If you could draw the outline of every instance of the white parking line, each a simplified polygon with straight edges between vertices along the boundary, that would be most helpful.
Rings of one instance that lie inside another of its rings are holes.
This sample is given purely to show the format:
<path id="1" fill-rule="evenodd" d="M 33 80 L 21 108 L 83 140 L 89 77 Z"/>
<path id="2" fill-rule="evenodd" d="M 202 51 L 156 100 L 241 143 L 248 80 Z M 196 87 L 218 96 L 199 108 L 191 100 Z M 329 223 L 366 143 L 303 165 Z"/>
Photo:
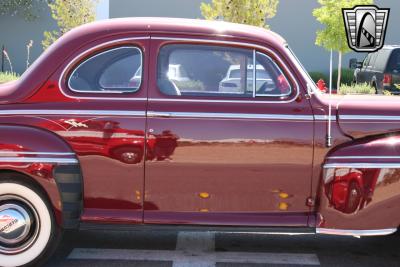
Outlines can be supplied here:
<path id="1" fill-rule="evenodd" d="M 116 260 L 139 261 L 173 261 L 173 267 L 215 267 L 217 262 L 227 263 L 268 264 L 312 265 L 321 265 L 316 254 L 294 253 L 274 253 L 252 252 L 215 252 L 215 234 L 210 232 L 198 232 L 194 233 L 186 232 L 180 232 L 178 237 L 175 251 L 169 250 L 146 250 L 124 249 L 106 249 L 84 248 L 75 248 L 68 257 L 68 259 L 93 260 Z"/>
<path id="2" fill-rule="evenodd" d="M 210 254 L 211 252 L 215 251 L 215 232 L 179 232 L 178 234 L 176 246 L 176 251 L 181 251 L 190 256 L 187 257 L 183 257 L 173 261 L 173 267 L 214 267 L 216 259 L 210 256 L 206 257 L 196 256 L 206 253 Z"/>

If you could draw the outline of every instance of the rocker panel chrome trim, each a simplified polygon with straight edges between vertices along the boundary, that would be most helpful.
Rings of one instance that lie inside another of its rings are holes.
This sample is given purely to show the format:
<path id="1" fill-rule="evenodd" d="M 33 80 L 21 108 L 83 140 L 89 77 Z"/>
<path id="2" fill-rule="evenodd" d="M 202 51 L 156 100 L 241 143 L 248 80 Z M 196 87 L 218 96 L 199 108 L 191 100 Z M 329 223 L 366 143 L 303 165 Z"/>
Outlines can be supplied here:
<path id="1" fill-rule="evenodd" d="M 320 228 L 316 228 L 316 233 L 319 234 L 339 235 L 348 236 L 353 236 L 357 237 L 366 236 L 376 236 L 389 235 L 394 233 L 398 230 L 395 228 L 382 229 L 372 230 L 348 230 L 338 229 Z"/>

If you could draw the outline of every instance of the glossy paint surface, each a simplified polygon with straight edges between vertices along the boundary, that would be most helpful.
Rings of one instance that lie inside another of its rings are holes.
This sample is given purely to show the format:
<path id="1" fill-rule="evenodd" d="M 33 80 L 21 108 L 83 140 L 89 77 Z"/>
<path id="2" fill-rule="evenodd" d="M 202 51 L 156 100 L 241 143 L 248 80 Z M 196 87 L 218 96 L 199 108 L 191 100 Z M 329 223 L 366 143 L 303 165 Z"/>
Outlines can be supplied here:
<path id="1" fill-rule="evenodd" d="M 225 225 L 262 225 L 266 226 L 277 225 L 306 225 L 310 209 L 306 204 L 306 198 L 310 195 L 311 179 L 313 120 L 312 111 L 308 101 L 303 97 L 293 102 L 293 96 L 288 97 L 290 103 L 280 103 L 281 99 L 267 98 L 259 98 L 251 102 L 245 99 L 242 103 L 219 98 L 226 103 L 211 102 L 194 97 L 176 97 L 163 95 L 157 87 L 155 73 L 151 72 L 149 90 L 148 113 L 157 115 L 148 117 L 147 122 L 147 131 L 155 134 L 174 136 L 174 140 L 165 146 L 173 153 L 164 160 L 147 160 L 145 168 L 145 201 L 155 204 L 144 209 L 144 223 L 199 223 Z M 168 43 L 177 43 L 167 39 L 152 42 L 151 54 L 158 54 L 158 48 Z M 157 116 L 158 113 L 166 113 L 179 114 L 179 117 L 162 118 Z M 255 118 L 259 114 L 270 114 L 272 118 Z M 293 220 L 293 217 L 302 217 L 302 220 Z M 294 94 L 302 88 L 296 86 Z M 155 59 L 151 64 L 157 66 Z M 199 221 L 193 220 L 194 215 Z M 235 116 L 229 118 L 223 116 Z"/>
<path id="2" fill-rule="evenodd" d="M 386 97 L 377 99 L 363 96 L 332 96 L 332 147 L 326 147 L 328 99 L 321 94 L 306 96 L 307 81 L 286 48 L 284 40 L 276 34 L 256 28 L 234 24 L 167 19 L 144 18 L 116 20 L 83 26 L 67 34 L 43 55 L 18 82 L 0 86 L 0 124 L 32 127 L 42 132 L 35 134 L 28 130 L 0 137 L 0 151 L 13 151 L 18 159 L 28 156 L 17 151 L 36 152 L 35 157 L 44 152 L 55 154 L 49 157 L 79 160 L 84 182 L 84 210 L 81 221 L 89 222 L 263 226 L 303 226 L 361 230 L 397 227 L 400 223 L 398 170 L 400 166 L 389 167 L 381 164 L 400 164 L 398 147 L 398 100 Z M 178 99 L 160 94 L 156 84 L 157 56 L 160 47 L 166 43 L 195 43 L 251 48 L 267 54 L 276 61 L 288 76 L 296 91 L 285 99 L 268 98 L 252 101 L 245 99 L 230 102 L 226 99 Z M 144 56 L 142 84 L 139 92 L 124 94 L 92 93 L 79 93 L 69 90 L 66 79 L 73 69 L 88 56 L 120 45 L 132 45 L 141 49 Z M 61 213 L 57 188 L 51 176 L 42 177 L 48 168 L 55 168 L 45 160 L 33 163 L 0 162 L 0 170 L 10 169 L 29 175 L 45 188 L 57 214 Z M 367 164 L 375 164 L 373 168 L 367 168 Z M 353 192 L 354 198 L 349 198 L 349 192 Z M 65 151 L 73 154 L 63 155 Z"/>

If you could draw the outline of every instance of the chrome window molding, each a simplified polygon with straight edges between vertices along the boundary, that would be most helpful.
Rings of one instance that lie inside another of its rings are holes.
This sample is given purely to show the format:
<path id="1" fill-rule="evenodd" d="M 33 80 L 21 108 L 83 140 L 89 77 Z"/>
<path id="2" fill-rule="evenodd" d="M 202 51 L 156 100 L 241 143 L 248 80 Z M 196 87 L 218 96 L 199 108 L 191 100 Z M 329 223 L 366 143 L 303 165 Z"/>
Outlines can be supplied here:
<path id="1" fill-rule="evenodd" d="M 400 168 L 400 163 L 328 163 L 323 166 L 324 169 L 337 168 L 356 168 L 369 169 L 367 168 L 373 169 L 377 169 L 388 168 L 386 169 Z"/>
<path id="2" fill-rule="evenodd" d="M 12 154 L 12 155 L 16 154 L 29 155 L 46 155 L 63 156 L 74 156 L 75 154 L 76 153 L 66 152 L 40 152 L 22 151 L 16 151 L 8 150 L 4 151 L 0 150 L 0 155 L 8 155 Z"/>
<path id="3" fill-rule="evenodd" d="M 339 118 L 343 120 L 367 120 L 392 121 L 398 121 L 400 120 L 400 116 L 393 116 L 387 115 L 389 116 L 375 115 L 339 115 Z"/>
<path id="4" fill-rule="evenodd" d="M 228 119 L 255 119 L 278 120 L 283 120 L 304 121 L 313 121 L 313 115 L 297 115 L 275 114 L 257 114 L 235 113 L 218 113 L 196 112 L 162 112 L 148 111 L 147 114 L 148 117 L 181 118 L 214 118 L 219 119 L 217 118 Z"/>
<path id="5" fill-rule="evenodd" d="M 143 76 L 143 72 L 141 73 L 141 77 L 139 86 L 136 88 L 128 88 L 133 90 L 129 91 L 108 90 L 96 91 L 90 91 L 74 89 L 71 85 L 71 79 L 72 77 L 78 69 L 86 63 L 92 60 L 97 57 L 105 54 L 110 52 L 122 49 L 129 48 L 139 51 L 140 57 L 140 67 L 144 66 L 143 65 L 143 54 L 141 49 L 136 46 L 130 45 L 124 45 L 122 46 L 114 47 L 88 57 L 75 67 L 74 69 L 69 76 L 67 81 L 67 85 L 68 89 L 74 92 L 80 93 L 97 94 L 99 93 L 104 94 L 115 94 L 134 93 L 140 90 L 142 84 Z M 124 89 L 119 87 L 115 89 Z"/>
<path id="6" fill-rule="evenodd" d="M 256 92 L 254 92 L 255 97 L 282 97 L 289 96 L 292 92 L 292 87 L 289 82 L 290 90 L 288 93 L 284 94 L 256 94 Z M 276 63 L 272 58 L 265 54 L 254 50 L 256 54 L 267 57 L 276 67 L 282 73 L 286 80 L 287 80 L 286 76 L 284 72 L 282 72 L 282 69 Z M 253 79 L 253 85 L 256 83 L 256 79 Z M 254 91 L 256 86 L 254 86 Z M 254 61 L 255 63 L 255 60 Z"/>
<path id="7" fill-rule="evenodd" d="M 204 44 L 216 44 L 231 45 L 242 46 L 247 47 L 251 49 L 258 50 L 262 53 L 262 51 L 266 51 L 274 56 L 280 64 L 279 67 L 284 70 L 284 73 L 289 75 L 291 80 L 294 84 L 295 95 L 291 98 L 287 100 L 273 100 L 269 101 L 263 100 L 258 101 L 244 100 L 220 100 L 196 99 L 174 98 L 169 99 L 167 98 L 150 98 L 149 100 L 157 101 L 190 102 L 209 102 L 232 103 L 290 103 L 296 100 L 300 93 L 300 87 L 297 80 L 291 71 L 284 63 L 281 57 L 276 53 L 272 50 L 266 47 L 250 43 L 244 42 L 231 41 L 213 40 L 190 38 L 177 38 L 171 37 L 151 36 L 151 39 L 160 40 L 174 41 L 181 42 L 192 42 Z"/>
<path id="8" fill-rule="evenodd" d="M 42 158 L 22 157 L 0 157 L 0 163 L 4 162 L 11 163 L 49 163 L 68 164 L 78 164 L 78 160 L 77 159 L 69 158 Z"/>
<path id="9" fill-rule="evenodd" d="M 316 233 L 319 234 L 339 235 L 346 236 L 352 236 L 356 237 L 367 236 L 376 236 L 389 235 L 394 233 L 398 230 L 395 228 L 382 229 L 372 230 L 350 230 L 338 229 L 320 228 L 316 228 Z"/>
<path id="10" fill-rule="evenodd" d="M 326 157 L 329 159 L 400 159 L 400 156 L 332 156 L 330 157 Z"/>
<path id="11" fill-rule="evenodd" d="M 104 110 L 0 110 L 0 115 L 79 115 L 83 116 L 87 115 L 104 116 L 142 116 L 142 117 L 146 116 L 146 111 L 126 111 Z"/>
<path id="12" fill-rule="evenodd" d="M 68 71 L 72 66 L 77 64 L 77 62 L 86 55 L 90 55 L 94 51 L 98 50 L 102 48 L 105 48 L 110 45 L 117 44 L 122 42 L 126 42 L 138 40 L 149 40 L 151 36 L 141 36 L 143 37 L 122 38 L 102 43 L 102 44 L 92 47 L 86 50 L 71 60 L 63 70 L 61 74 L 58 82 L 61 93 L 66 97 L 74 99 L 82 99 L 105 100 L 117 100 L 142 101 L 146 101 L 146 98 L 135 98 L 131 96 L 130 93 L 124 92 L 130 96 L 124 97 L 110 97 L 80 96 L 74 96 L 67 93 L 64 85 L 62 80 L 66 79 L 66 75 Z M 133 93 L 141 92 L 140 89 Z M 145 72 L 142 72 L 142 78 L 144 77 L 143 74 Z M 143 55 L 142 57 L 142 64 L 143 62 Z M 119 93 L 114 95 L 120 95 Z M 132 44 L 132 48 L 133 46 L 135 44 Z M 130 44 L 123 44 L 126 45 Z M 83 92 L 86 93 L 88 92 Z M 100 92 L 95 92 L 98 93 Z"/>

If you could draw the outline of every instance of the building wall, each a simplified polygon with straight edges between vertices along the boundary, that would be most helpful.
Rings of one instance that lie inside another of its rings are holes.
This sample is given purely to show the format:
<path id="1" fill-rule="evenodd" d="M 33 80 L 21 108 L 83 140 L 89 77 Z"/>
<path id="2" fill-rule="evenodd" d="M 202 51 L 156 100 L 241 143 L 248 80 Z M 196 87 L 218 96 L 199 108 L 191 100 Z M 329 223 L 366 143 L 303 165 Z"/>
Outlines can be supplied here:
<path id="1" fill-rule="evenodd" d="M 0 47 L 4 45 L 9 55 L 13 65 L 13 69 L 15 72 L 22 73 L 25 71 L 26 67 L 27 51 L 26 46 L 30 40 L 33 40 L 33 46 L 31 50 L 31 62 L 39 56 L 43 51 L 41 43 L 43 39 L 43 32 L 53 30 L 57 28 L 56 22 L 51 18 L 50 11 L 47 5 L 42 3 L 38 8 L 38 18 L 32 21 L 27 21 L 23 18 L 19 16 L 0 16 Z M 6 63 L 6 71 L 10 71 L 8 64 Z"/>
<path id="2" fill-rule="evenodd" d="M 284 37 L 308 71 L 318 71 L 329 72 L 329 59 L 330 53 L 323 48 L 315 45 L 316 30 L 323 28 L 315 19 L 312 14 L 313 9 L 319 7 L 317 0 L 280 0 L 276 16 L 268 21 L 271 29 Z M 211 0 L 145 0 L 110 0 L 110 18 L 125 17 L 144 17 L 148 16 L 169 17 L 196 18 L 202 18 L 200 10 L 200 6 L 201 2 L 211 2 Z M 396 28 L 400 23 L 400 1 L 396 0 L 375 0 L 376 4 L 381 7 L 390 7 L 392 14 L 389 21 L 386 42 L 386 44 L 400 44 L 400 35 L 396 33 Z M 349 59 L 355 57 L 362 60 L 366 54 L 350 52 L 345 55 L 343 59 L 343 66 L 347 68 Z M 337 54 L 336 53 L 334 59 L 335 69 L 337 62 Z"/>

